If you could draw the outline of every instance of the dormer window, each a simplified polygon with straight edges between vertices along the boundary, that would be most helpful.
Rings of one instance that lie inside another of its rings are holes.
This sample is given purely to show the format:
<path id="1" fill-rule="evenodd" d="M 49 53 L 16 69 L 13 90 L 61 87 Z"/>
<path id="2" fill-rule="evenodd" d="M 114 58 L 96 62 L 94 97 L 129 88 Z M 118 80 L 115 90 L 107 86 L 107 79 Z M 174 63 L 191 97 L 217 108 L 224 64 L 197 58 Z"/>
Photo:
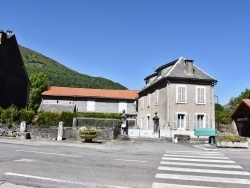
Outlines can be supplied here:
<path id="1" fill-rule="evenodd" d="M 162 71 L 160 69 L 158 72 L 157 78 L 158 76 L 158 79 L 160 79 L 162 75 Z"/>

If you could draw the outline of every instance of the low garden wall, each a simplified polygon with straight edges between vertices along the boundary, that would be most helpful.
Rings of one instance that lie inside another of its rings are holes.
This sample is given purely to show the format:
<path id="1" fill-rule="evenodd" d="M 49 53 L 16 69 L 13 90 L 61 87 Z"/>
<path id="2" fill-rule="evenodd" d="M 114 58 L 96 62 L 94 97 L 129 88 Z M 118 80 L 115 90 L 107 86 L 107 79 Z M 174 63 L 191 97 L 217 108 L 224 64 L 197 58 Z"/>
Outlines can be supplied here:
<path id="1" fill-rule="evenodd" d="M 31 140 L 32 139 L 41 139 L 56 140 L 58 135 L 58 127 L 54 126 L 48 127 L 41 127 L 34 125 L 27 125 L 27 131 L 30 135 Z M 13 125 L 11 126 L 3 124 L 0 124 L 0 137 L 17 137 L 21 135 L 20 130 L 20 125 Z M 101 135 L 97 138 L 100 139 L 109 140 L 116 139 L 120 133 L 120 131 L 118 128 L 110 129 L 112 128 L 108 128 L 104 129 L 101 129 Z M 63 135 L 63 139 L 74 139 L 79 140 L 80 138 L 78 135 L 78 127 L 64 127 Z"/>

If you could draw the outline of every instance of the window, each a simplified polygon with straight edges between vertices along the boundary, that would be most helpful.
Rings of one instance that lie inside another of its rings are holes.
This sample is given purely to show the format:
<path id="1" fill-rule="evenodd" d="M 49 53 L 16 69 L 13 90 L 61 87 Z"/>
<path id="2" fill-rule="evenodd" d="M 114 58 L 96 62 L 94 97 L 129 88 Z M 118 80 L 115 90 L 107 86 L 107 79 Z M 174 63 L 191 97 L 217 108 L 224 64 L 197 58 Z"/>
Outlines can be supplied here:
<path id="1" fill-rule="evenodd" d="M 208 115 L 204 114 L 195 114 L 194 117 L 194 128 L 209 128 L 208 123 Z"/>
<path id="2" fill-rule="evenodd" d="M 199 104 L 205 104 L 205 87 L 196 87 L 196 103 Z"/>
<path id="3" fill-rule="evenodd" d="M 160 79 L 162 75 L 162 70 L 159 70 L 157 74 L 158 79 Z"/>
<path id="4" fill-rule="evenodd" d="M 126 113 L 127 111 L 127 103 L 125 102 L 119 102 L 119 113 L 121 113 L 123 112 L 124 109 Z"/>
<path id="5" fill-rule="evenodd" d="M 141 118 L 141 124 L 140 128 L 143 129 L 144 125 L 144 119 L 142 115 Z"/>
<path id="6" fill-rule="evenodd" d="M 148 94 L 147 97 L 147 106 L 150 107 L 150 100 L 151 94 Z"/>
<path id="7" fill-rule="evenodd" d="M 143 110 L 144 104 L 144 97 L 142 97 L 141 100 L 141 104 L 140 105 L 142 110 Z"/>
<path id="8" fill-rule="evenodd" d="M 187 101 L 187 95 L 186 97 L 187 93 L 187 90 L 185 85 L 177 85 L 176 89 L 177 91 L 176 90 L 176 95 L 177 103 L 186 103 Z"/>
<path id="9" fill-rule="evenodd" d="M 173 129 L 189 129 L 189 115 L 185 113 L 177 113 L 175 114 L 174 115 L 174 125 Z"/>
<path id="10" fill-rule="evenodd" d="M 91 100 L 87 101 L 87 111 L 95 111 L 95 101 L 94 100 Z"/>
<path id="11" fill-rule="evenodd" d="M 159 90 L 157 88 L 155 91 L 155 105 L 158 105 L 159 99 Z"/>

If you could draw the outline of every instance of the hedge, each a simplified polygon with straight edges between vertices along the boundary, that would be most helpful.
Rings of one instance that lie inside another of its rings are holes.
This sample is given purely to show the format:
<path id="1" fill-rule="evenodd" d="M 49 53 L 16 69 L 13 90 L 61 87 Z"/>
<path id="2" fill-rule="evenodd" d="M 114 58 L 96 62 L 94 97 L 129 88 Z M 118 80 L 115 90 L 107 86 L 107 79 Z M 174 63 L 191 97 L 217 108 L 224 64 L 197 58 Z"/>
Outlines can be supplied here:
<path id="1" fill-rule="evenodd" d="M 35 114 L 36 115 L 34 111 L 26 109 L 22 109 L 18 110 L 18 108 L 14 106 L 10 106 L 9 108 L 5 109 L 4 109 L 0 107 L 0 122 L 6 124 L 10 125 L 15 124 L 19 124 L 23 121 L 26 121 L 27 124 L 32 124 L 40 126 L 58 126 L 59 122 L 63 120 L 65 128 L 66 127 L 71 127 L 73 122 L 73 118 L 80 117 L 102 118 L 113 119 L 118 119 L 122 118 L 120 113 L 115 114 L 111 113 L 95 113 L 65 112 L 60 113 L 56 112 L 39 112 L 37 115 L 37 119 L 38 120 L 34 121 Z"/>

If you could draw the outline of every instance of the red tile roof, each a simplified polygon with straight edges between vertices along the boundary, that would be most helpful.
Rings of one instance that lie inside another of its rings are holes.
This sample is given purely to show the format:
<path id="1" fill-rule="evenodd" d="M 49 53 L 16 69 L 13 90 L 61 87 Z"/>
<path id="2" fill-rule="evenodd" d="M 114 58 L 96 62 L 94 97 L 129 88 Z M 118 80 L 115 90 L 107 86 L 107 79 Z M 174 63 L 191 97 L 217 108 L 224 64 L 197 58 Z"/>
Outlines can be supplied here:
<path id="1" fill-rule="evenodd" d="M 63 96 L 80 97 L 84 97 L 103 98 L 122 99 L 135 99 L 139 96 L 138 95 L 139 90 L 119 90 L 103 89 L 99 89 L 79 88 L 61 87 L 51 86 L 50 89 L 42 93 L 43 96 Z"/>
<path id="2" fill-rule="evenodd" d="M 249 108 L 250 106 L 250 99 L 243 99 L 243 101 Z"/>
<path id="3" fill-rule="evenodd" d="M 237 118 L 242 116 L 243 118 L 244 107 L 248 107 L 246 108 L 250 109 L 250 99 L 243 99 L 236 108 L 235 108 L 230 117 L 233 118 Z"/>

